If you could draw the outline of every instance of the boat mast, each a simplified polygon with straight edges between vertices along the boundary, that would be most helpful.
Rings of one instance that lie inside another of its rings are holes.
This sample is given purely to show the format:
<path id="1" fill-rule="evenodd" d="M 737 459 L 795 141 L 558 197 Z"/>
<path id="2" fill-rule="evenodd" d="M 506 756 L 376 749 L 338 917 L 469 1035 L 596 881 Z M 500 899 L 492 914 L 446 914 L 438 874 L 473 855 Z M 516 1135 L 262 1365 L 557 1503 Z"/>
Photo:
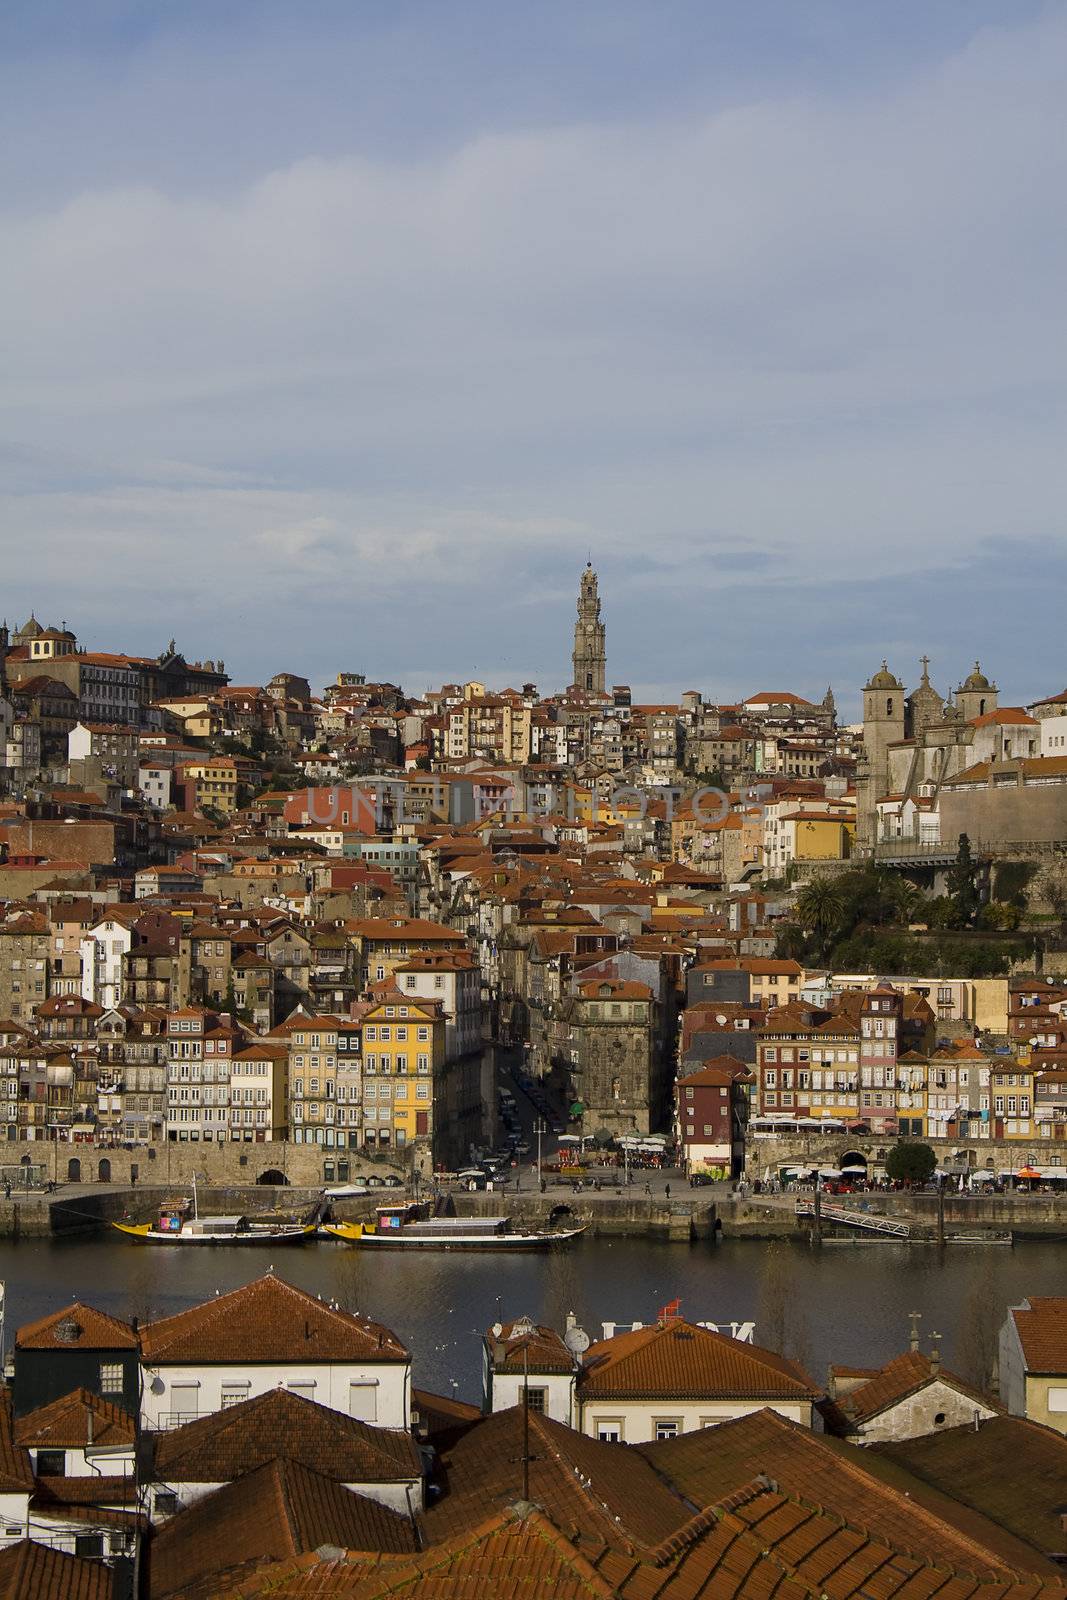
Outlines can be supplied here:
<path id="1" fill-rule="evenodd" d="M 194 1169 L 192 1177 L 193 1197 L 193 1221 L 198 1220 L 197 1176 Z"/>

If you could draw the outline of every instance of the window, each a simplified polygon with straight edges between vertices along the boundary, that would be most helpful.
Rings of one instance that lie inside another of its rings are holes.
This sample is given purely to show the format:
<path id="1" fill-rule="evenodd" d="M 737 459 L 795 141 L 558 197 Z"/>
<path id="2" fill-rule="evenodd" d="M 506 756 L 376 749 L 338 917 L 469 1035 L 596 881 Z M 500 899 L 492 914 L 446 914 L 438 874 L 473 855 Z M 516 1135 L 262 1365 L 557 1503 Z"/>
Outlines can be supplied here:
<path id="1" fill-rule="evenodd" d="M 221 1384 L 221 1408 L 225 1409 L 242 1403 L 249 1398 L 249 1382 L 235 1382 Z"/>
<path id="2" fill-rule="evenodd" d="M 74 1552 L 76 1556 L 85 1558 L 102 1557 L 104 1553 L 103 1535 L 99 1533 L 92 1533 L 88 1534 L 76 1534 L 74 1542 Z"/>
<path id="3" fill-rule="evenodd" d="M 547 1389 L 543 1387 L 536 1388 L 527 1386 L 526 1395 L 528 1407 L 531 1412 L 545 1413 L 547 1405 Z"/>
<path id="4" fill-rule="evenodd" d="M 602 1442 L 620 1442 L 622 1437 L 622 1421 L 598 1420 L 597 1425 L 597 1439 Z"/>
<path id="5" fill-rule="evenodd" d="M 314 1400 L 315 1383 L 313 1379 L 302 1381 L 291 1381 L 286 1384 L 287 1390 L 293 1394 L 308 1400 Z"/>
<path id="6" fill-rule="evenodd" d="M 370 1383 L 351 1382 L 349 1386 L 349 1416 L 371 1424 L 377 1423 L 377 1384 Z"/>
<path id="7" fill-rule="evenodd" d="M 122 1363 L 102 1363 L 100 1367 L 100 1391 L 102 1395 L 116 1394 L 121 1395 L 124 1387 Z"/>
<path id="8" fill-rule="evenodd" d="M 680 1431 L 680 1423 L 675 1419 L 660 1419 L 655 1422 L 655 1437 L 657 1441 L 676 1438 Z"/>
<path id="9" fill-rule="evenodd" d="M 174 1491 L 164 1490 L 157 1490 L 155 1497 L 155 1512 L 158 1517 L 170 1516 L 176 1514 L 180 1507 L 180 1503 L 177 1495 Z"/>
<path id="10" fill-rule="evenodd" d="M 37 1450 L 36 1455 L 36 1472 L 38 1476 L 53 1476 L 60 1477 L 65 1474 L 66 1451 L 62 1450 Z"/>

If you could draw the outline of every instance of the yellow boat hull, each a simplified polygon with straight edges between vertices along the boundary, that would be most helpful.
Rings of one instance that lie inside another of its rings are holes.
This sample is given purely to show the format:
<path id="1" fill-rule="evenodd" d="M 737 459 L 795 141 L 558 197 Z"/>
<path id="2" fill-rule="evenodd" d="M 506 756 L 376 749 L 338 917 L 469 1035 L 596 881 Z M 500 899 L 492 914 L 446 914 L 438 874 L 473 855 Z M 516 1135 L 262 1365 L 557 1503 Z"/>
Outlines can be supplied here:
<path id="1" fill-rule="evenodd" d="M 330 1236 L 351 1243 L 358 1243 L 365 1233 L 372 1232 L 372 1228 L 361 1222 L 323 1223 L 323 1231 Z"/>

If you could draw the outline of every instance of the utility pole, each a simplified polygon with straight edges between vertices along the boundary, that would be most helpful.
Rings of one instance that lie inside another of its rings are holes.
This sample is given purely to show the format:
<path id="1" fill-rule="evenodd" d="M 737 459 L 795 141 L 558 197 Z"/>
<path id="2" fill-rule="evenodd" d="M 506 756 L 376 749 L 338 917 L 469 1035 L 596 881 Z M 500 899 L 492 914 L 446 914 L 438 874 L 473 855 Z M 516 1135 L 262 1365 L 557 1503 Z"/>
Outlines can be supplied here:
<path id="1" fill-rule="evenodd" d="M 535 1122 L 533 1130 L 537 1137 L 537 1177 L 538 1191 L 540 1192 L 542 1180 L 542 1135 L 549 1130 L 542 1117 L 538 1116 Z"/>
<path id="2" fill-rule="evenodd" d="M 527 1341 L 524 1345 L 523 1360 L 523 1433 L 522 1468 L 522 1499 L 529 1502 L 529 1397 L 528 1376 L 529 1346 Z"/>

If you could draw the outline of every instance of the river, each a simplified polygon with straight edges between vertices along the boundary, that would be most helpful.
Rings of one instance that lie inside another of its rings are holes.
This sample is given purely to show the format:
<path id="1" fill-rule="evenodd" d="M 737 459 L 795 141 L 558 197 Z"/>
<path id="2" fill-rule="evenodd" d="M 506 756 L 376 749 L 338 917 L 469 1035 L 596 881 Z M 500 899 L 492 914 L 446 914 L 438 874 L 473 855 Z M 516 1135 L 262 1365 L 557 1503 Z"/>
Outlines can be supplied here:
<path id="1" fill-rule="evenodd" d="M 945 1363 L 977 1380 L 1006 1307 L 1027 1296 L 1067 1293 L 1067 1245 L 1046 1242 L 998 1246 L 838 1245 L 769 1244 L 746 1241 L 668 1245 L 643 1239 L 590 1239 L 553 1254 L 485 1258 L 470 1254 L 374 1253 L 327 1243 L 280 1250 L 155 1248 L 102 1239 L 0 1243 L 0 1276 L 6 1284 L 6 1347 L 11 1348 L 16 1328 L 77 1298 L 126 1319 L 163 1317 L 248 1281 L 272 1265 L 291 1282 L 383 1322 L 400 1335 L 414 1352 L 415 1384 L 477 1402 L 480 1387 L 481 1333 L 495 1321 L 526 1314 L 561 1328 L 570 1309 L 596 1338 L 604 1320 L 651 1322 L 665 1302 L 680 1297 L 683 1316 L 718 1322 L 754 1319 L 756 1341 L 787 1350 L 823 1382 L 828 1361 L 875 1366 L 907 1347 L 908 1312 L 921 1311 L 924 1348 L 934 1330 L 942 1334 Z"/>

